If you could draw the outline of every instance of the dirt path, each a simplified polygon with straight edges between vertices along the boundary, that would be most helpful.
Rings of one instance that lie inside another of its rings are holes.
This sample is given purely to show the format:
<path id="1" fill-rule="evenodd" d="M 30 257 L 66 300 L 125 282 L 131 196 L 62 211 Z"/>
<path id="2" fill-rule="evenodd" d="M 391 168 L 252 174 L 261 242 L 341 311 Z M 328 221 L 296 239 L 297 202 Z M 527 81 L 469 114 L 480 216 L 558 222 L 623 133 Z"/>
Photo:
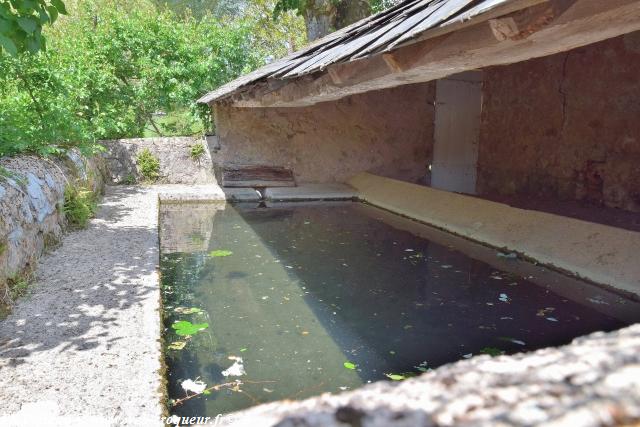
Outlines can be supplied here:
<path id="1" fill-rule="evenodd" d="M 191 198 L 198 197 L 192 186 L 152 187 L 108 187 L 98 214 L 87 229 L 65 235 L 62 246 L 39 260 L 37 271 L 37 282 L 31 287 L 30 295 L 20 300 L 10 316 L 0 323 L 0 425 L 10 425 L 47 425 L 132 425 L 141 426 L 160 425 L 162 393 L 159 305 L 160 299 L 157 269 L 158 259 L 158 191 L 169 191 L 175 195 L 186 192 Z M 208 196 L 220 192 L 213 188 L 203 188 Z"/>

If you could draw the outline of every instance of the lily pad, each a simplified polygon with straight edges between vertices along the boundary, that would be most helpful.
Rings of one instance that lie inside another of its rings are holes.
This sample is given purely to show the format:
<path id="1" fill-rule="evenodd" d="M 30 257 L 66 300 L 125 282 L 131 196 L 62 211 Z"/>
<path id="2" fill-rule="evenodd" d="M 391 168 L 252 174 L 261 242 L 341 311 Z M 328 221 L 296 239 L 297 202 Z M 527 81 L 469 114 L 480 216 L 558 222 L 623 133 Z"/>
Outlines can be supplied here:
<path id="1" fill-rule="evenodd" d="M 208 323 L 192 324 L 191 322 L 182 320 L 174 323 L 171 326 L 175 331 L 177 335 L 184 336 L 191 336 L 196 334 L 200 331 L 209 327 Z"/>
<path id="2" fill-rule="evenodd" d="M 351 362 L 344 362 L 344 364 L 343 364 L 346 369 L 355 370 L 357 366 L 357 365 Z"/>
<path id="3" fill-rule="evenodd" d="M 168 345 L 168 349 L 173 350 L 182 350 L 186 346 L 186 342 L 184 341 L 175 341 Z"/>
<path id="4" fill-rule="evenodd" d="M 233 254 L 233 252 L 228 250 L 214 250 L 210 252 L 209 251 L 209 256 L 214 257 L 225 257 L 229 256 Z"/>

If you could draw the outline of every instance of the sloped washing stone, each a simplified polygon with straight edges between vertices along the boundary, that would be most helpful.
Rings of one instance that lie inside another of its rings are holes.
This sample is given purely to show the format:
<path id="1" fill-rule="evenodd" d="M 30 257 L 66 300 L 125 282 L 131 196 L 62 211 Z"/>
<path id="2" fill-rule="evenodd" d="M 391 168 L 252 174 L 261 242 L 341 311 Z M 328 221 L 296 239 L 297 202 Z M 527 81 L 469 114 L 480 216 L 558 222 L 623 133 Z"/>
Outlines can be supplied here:
<path id="1" fill-rule="evenodd" d="M 222 188 L 228 201 L 243 202 L 256 202 L 260 201 L 262 197 L 258 191 L 252 188 Z"/>
<path id="2" fill-rule="evenodd" d="M 279 187 L 267 188 L 265 191 L 265 198 L 268 200 L 285 201 L 308 200 L 347 200 L 357 198 L 357 191 L 352 187 L 348 185 L 339 183 L 329 183 L 327 184 L 305 184 L 295 187 Z"/>

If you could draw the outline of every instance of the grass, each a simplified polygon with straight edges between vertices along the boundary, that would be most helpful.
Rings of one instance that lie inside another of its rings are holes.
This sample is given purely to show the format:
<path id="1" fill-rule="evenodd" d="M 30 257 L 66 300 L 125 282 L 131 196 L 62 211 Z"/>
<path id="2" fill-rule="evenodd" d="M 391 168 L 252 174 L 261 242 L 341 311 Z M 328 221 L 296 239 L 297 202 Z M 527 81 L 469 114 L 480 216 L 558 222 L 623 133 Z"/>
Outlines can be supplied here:
<path id="1" fill-rule="evenodd" d="M 29 272 L 25 274 L 17 275 L 7 279 L 5 284 L 0 283 L 0 319 L 4 318 L 11 312 L 11 308 L 16 300 L 17 299 L 27 294 L 28 288 L 32 281 L 32 276 Z"/>
<path id="2" fill-rule="evenodd" d="M 190 147 L 190 157 L 195 161 L 199 161 L 201 157 L 206 153 L 205 148 L 203 144 L 201 143 L 197 143 Z"/>
<path id="3" fill-rule="evenodd" d="M 152 154 L 148 148 L 146 148 L 140 152 L 136 158 L 136 162 L 140 173 L 146 182 L 155 182 L 160 176 L 160 163 L 158 158 Z"/>
<path id="4" fill-rule="evenodd" d="M 136 180 L 134 175 L 132 174 L 127 174 L 121 181 L 121 183 L 125 185 L 132 185 L 136 183 Z"/>
<path id="5" fill-rule="evenodd" d="M 23 185 L 26 183 L 26 179 L 22 176 L 15 172 L 0 166 L 0 179 L 6 179 L 4 180 L 10 179 L 18 183 L 18 184 Z"/>
<path id="6" fill-rule="evenodd" d="M 79 188 L 68 185 L 65 189 L 63 211 L 68 222 L 72 227 L 79 228 L 85 228 L 89 219 L 94 216 L 97 209 L 97 205 L 96 194 L 92 191 L 81 187 Z"/>

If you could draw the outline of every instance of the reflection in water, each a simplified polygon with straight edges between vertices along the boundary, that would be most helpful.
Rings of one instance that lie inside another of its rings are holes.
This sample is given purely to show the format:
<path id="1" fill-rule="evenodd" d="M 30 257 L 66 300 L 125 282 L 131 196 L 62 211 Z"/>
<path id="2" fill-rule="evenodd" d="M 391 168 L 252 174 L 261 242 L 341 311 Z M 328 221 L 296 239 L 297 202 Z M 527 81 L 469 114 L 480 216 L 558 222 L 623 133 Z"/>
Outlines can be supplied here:
<path id="1" fill-rule="evenodd" d="M 387 379 L 386 374 L 409 376 L 477 353 L 511 353 L 567 343 L 574 337 L 594 331 L 618 329 L 634 319 L 617 319 L 614 312 L 638 313 L 634 303 L 584 284 L 540 270 L 540 277 L 552 277 L 542 284 L 535 267 L 526 265 L 527 277 L 502 271 L 449 247 L 448 235 L 439 232 L 438 244 L 404 230 L 411 221 L 393 217 L 374 208 L 356 203 L 275 205 L 267 208 L 239 205 L 214 206 L 206 210 L 190 204 L 161 216 L 161 241 L 186 243 L 190 232 L 206 237 L 198 246 L 162 244 L 161 266 L 167 343 L 187 342 L 182 350 L 167 350 L 169 396 L 175 400 L 186 396 L 180 384 L 188 379 L 214 385 L 240 379 L 245 383 L 235 390 L 225 389 L 191 399 L 172 409 L 175 414 L 215 416 L 272 400 L 305 398 L 326 391 L 335 392 L 351 389 L 368 382 Z M 186 341 L 170 325 L 179 320 L 211 325 Z M 223 372 L 236 365 L 240 357 L 247 374 L 240 377 L 224 376 Z M 476 251 L 487 259 L 488 253 L 495 258 L 495 251 L 481 247 Z M 215 251 L 231 251 L 227 256 L 210 256 Z M 578 286 L 581 292 L 567 292 Z"/>

